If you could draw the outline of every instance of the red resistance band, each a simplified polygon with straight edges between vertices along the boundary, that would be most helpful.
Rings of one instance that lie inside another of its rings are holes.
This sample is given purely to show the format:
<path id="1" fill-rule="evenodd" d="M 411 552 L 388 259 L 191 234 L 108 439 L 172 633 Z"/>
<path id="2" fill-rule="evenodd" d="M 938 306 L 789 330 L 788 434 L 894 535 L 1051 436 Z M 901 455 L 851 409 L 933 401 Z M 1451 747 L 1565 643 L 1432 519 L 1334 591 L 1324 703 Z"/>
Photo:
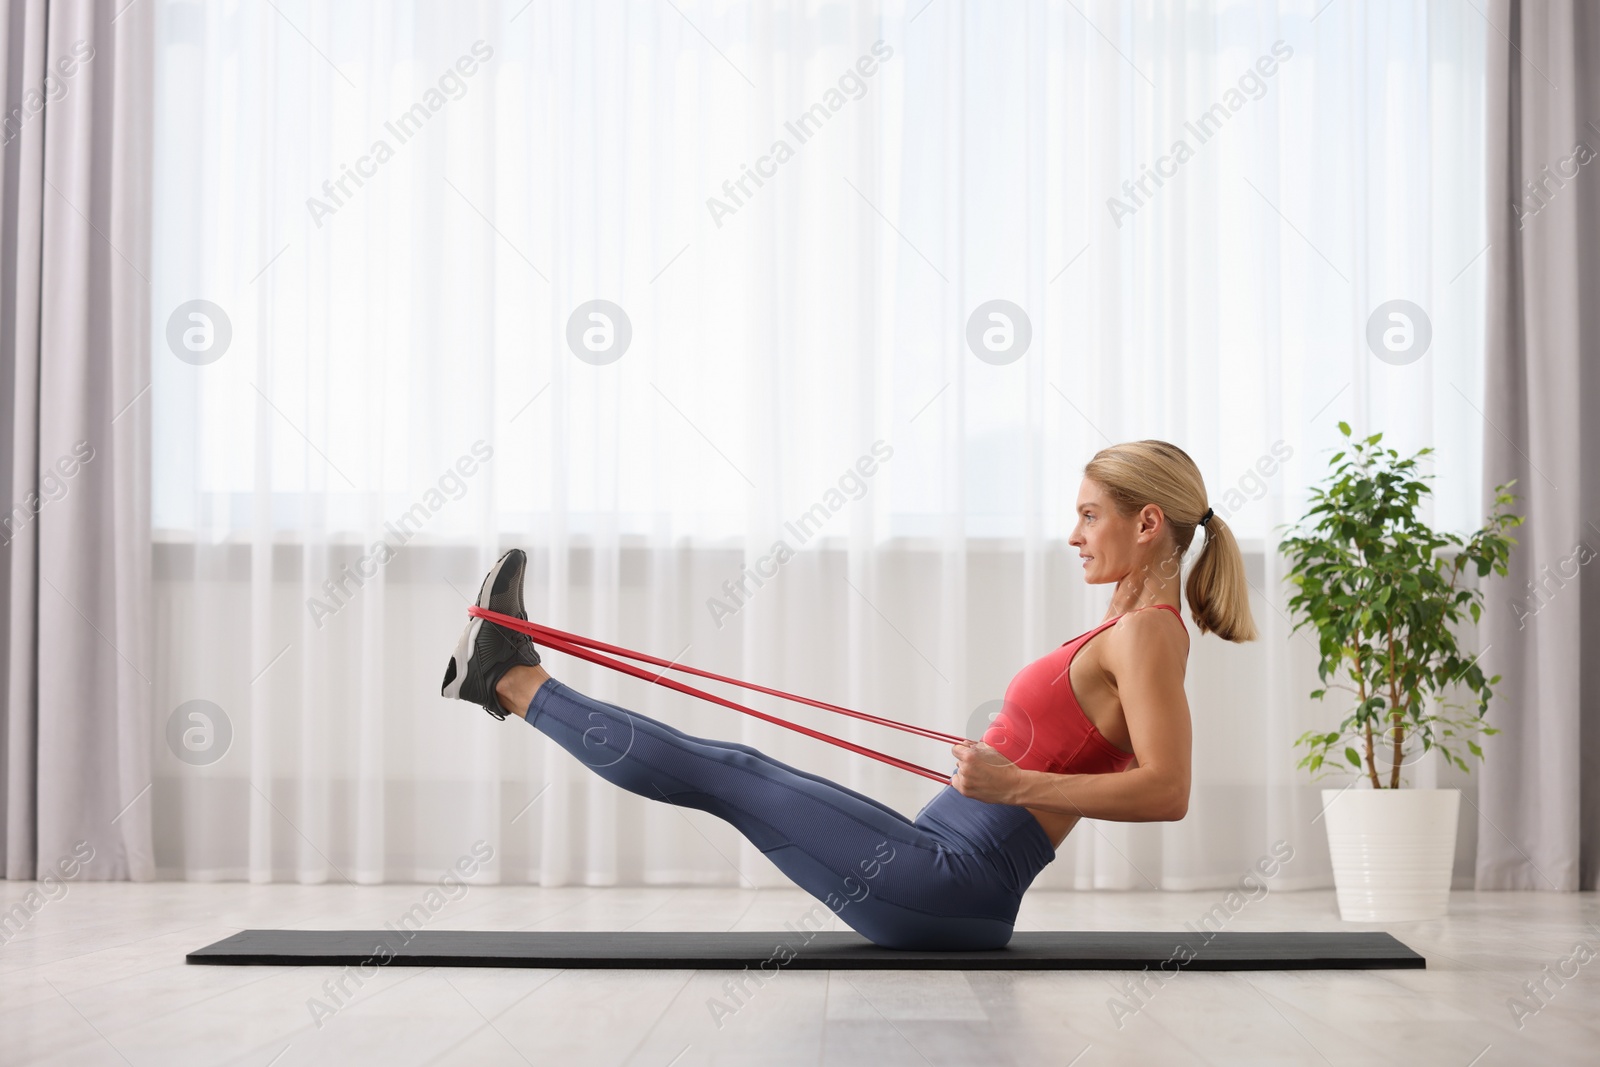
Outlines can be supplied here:
<path id="1" fill-rule="evenodd" d="M 633 665 L 599 654 L 598 650 L 725 683 L 952 744 L 964 743 L 967 739 L 869 714 L 665 660 L 472 605 L 468 609 L 469 614 L 525 634 L 553 649 L 599 665 L 727 707 L 948 785 L 951 781 L 948 776 L 918 765 L 745 706 Z"/>

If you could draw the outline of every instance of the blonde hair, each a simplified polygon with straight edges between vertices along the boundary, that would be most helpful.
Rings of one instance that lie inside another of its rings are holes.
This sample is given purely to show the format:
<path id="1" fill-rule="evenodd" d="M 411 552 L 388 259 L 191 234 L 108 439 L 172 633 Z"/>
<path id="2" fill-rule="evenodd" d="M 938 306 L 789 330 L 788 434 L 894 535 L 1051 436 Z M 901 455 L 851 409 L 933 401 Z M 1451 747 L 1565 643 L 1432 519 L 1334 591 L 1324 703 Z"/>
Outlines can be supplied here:
<path id="1" fill-rule="evenodd" d="M 1084 468 L 1084 475 L 1105 489 L 1120 513 L 1130 518 L 1147 505 L 1154 504 L 1162 510 L 1174 538 L 1179 564 L 1192 543 L 1199 521 L 1208 509 L 1208 496 L 1201 473 L 1189 455 L 1175 445 L 1160 440 L 1144 440 L 1114 445 L 1099 451 Z M 1211 632 L 1230 642 L 1254 641 L 1258 635 L 1248 603 L 1249 590 L 1241 552 L 1232 532 L 1220 515 L 1213 514 L 1207 524 L 1204 544 L 1183 588 L 1194 620 L 1201 632 Z"/>

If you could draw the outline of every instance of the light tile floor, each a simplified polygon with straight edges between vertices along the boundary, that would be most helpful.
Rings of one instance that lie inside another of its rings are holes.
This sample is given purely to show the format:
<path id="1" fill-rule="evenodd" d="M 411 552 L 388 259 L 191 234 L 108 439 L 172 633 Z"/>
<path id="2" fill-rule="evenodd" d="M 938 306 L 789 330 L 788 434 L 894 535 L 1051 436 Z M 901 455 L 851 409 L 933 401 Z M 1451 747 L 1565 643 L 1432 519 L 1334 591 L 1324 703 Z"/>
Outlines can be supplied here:
<path id="1" fill-rule="evenodd" d="M 699 1064 L 1073 1064 L 1400 1064 L 1406 1067 L 1600 1063 L 1600 960 L 1566 963 L 1567 979 L 1550 978 L 1580 943 L 1600 950 L 1600 902 L 1594 893 L 1454 893 L 1448 918 L 1413 924 L 1341 924 L 1331 890 L 1270 894 L 1235 913 L 1226 929 L 1387 929 L 1429 959 L 1424 971 L 1185 973 L 1133 995 L 1123 988 L 1135 972 L 783 972 L 737 1002 L 723 989 L 730 972 L 385 968 L 335 999 L 324 988 L 339 969 L 186 966 L 184 953 L 246 927 L 378 928 L 418 902 L 429 887 L 74 883 L 0 944 L 0 1064 L 229 1064 L 292 1067 L 299 1064 L 617 1064 L 682 1067 Z M 439 910 L 429 928 L 617 930 L 777 930 L 807 912 L 814 902 L 798 890 L 474 887 Z M 1189 893 L 1033 892 L 1025 900 L 1018 929 L 1181 929 L 1220 901 L 1221 891 Z M 0 882 L 0 914 L 24 898 L 32 883 Z M 1522 983 L 1543 978 L 1548 992 L 1536 1002 Z M 1519 996 L 1532 1012 L 1518 1021 L 1508 1003 Z M 734 1012 L 714 1016 L 717 1000 Z"/>

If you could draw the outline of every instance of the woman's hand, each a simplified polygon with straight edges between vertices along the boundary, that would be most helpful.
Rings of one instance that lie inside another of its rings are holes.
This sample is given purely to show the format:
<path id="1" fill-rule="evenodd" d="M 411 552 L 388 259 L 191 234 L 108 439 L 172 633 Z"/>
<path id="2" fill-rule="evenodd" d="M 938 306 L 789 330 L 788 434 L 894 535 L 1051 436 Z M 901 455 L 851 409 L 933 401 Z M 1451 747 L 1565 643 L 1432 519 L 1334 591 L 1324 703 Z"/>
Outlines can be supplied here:
<path id="1" fill-rule="evenodd" d="M 951 780 L 951 785 L 964 796 L 992 803 L 1012 803 L 1014 791 L 1020 780 L 1020 769 L 991 746 L 980 740 L 953 745 L 952 752 L 960 765 Z"/>

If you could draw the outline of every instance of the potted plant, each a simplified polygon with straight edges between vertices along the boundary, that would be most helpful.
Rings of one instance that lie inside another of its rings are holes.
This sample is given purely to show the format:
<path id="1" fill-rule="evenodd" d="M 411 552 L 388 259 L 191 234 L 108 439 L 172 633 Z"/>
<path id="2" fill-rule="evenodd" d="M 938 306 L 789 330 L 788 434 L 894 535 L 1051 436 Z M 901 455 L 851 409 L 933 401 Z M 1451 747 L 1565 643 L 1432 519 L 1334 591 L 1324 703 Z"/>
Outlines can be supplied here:
<path id="1" fill-rule="evenodd" d="M 1320 688 L 1311 692 L 1313 700 L 1341 691 L 1348 714 L 1336 730 L 1306 732 L 1294 743 L 1308 750 L 1297 766 L 1308 768 L 1315 779 L 1336 770 L 1360 775 L 1347 788 L 1321 791 L 1341 918 L 1356 921 L 1402 921 L 1444 916 L 1447 908 L 1458 818 L 1458 789 L 1402 789 L 1401 768 L 1437 748 L 1445 759 L 1468 771 L 1459 747 L 1482 759 L 1477 737 L 1498 732 L 1482 722 L 1499 676 L 1488 677 L 1458 645 L 1457 629 L 1466 613 L 1476 625 L 1482 610 L 1483 589 L 1460 581 L 1467 570 L 1504 575 L 1513 539 L 1504 532 L 1524 521 L 1508 511 L 1511 481 L 1496 487 L 1494 510 L 1483 527 L 1465 538 L 1431 529 L 1416 514 L 1433 475 L 1417 473 L 1418 460 L 1434 450 L 1425 447 L 1408 459 L 1380 445 L 1382 433 L 1355 439 L 1348 424 L 1338 424 L 1349 444 L 1331 457 L 1328 484 L 1312 491 L 1310 507 L 1280 549 L 1290 560 L 1286 579 L 1297 588 L 1288 603 L 1296 630 L 1309 629 L 1318 637 Z M 1475 709 L 1448 701 L 1460 689 L 1475 698 Z"/>

